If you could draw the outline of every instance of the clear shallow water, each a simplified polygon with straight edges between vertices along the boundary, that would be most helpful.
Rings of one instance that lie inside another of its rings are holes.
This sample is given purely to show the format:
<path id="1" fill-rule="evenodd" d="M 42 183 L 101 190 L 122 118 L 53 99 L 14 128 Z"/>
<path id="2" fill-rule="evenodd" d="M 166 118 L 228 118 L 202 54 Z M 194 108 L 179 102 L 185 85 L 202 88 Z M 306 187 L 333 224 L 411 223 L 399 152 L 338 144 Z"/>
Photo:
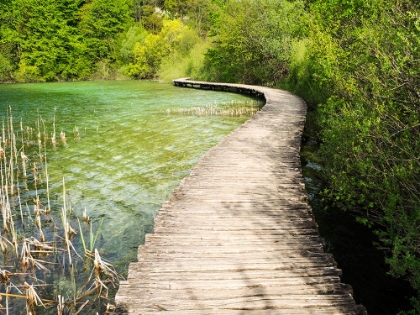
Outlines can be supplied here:
<path id="1" fill-rule="evenodd" d="M 203 155 L 226 135 L 248 118 L 242 117 L 180 115 L 167 115 L 166 110 L 179 108 L 202 107 L 215 103 L 240 102 L 249 102 L 249 98 L 238 94 L 177 88 L 171 85 L 154 82 L 122 81 L 107 82 L 88 82 L 0 85 L 0 114 L 5 122 L 8 106 L 12 107 L 13 120 L 18 124 L 21 119 L 24 126 L 36 127 L 37 117 L 41 117 L 47 133 L 51 139 L 55 120 L 58 147 L 53 148 L 50 139 L 46 141 L 52 211 L 60 211 L 63 203 L 63 177 L 65 181 L 66 198 L 73 210 L 71 217 L 73 228 L 78 231 L 77 218 L 81 219 L 85 208 L 95 231 L 103 219 L 103 224 L 96 245 L 104 258 L 113 263 L 119 273 L 126 274 L 128 263 L 136 259 L 137 247 L 144 242 L 144 234 L 152 231 L 153 219 L 161 204 Z M 79 252 L 83 252 L 80 240 L 76 235 L 73 242 Z M 22 194 L 29 200 L 34 196 L 34 190 L 30 188 Z M 37 188 L 45 206 L 45 185 Z M 64 132 L 68 143 L 64 146 L 59 139 L 59 132 Z M 53 227 L 55 220 L 44 220 L 44 228 Z M 84 234 L 88 235 L 88 228 L 84 227 Z"/>

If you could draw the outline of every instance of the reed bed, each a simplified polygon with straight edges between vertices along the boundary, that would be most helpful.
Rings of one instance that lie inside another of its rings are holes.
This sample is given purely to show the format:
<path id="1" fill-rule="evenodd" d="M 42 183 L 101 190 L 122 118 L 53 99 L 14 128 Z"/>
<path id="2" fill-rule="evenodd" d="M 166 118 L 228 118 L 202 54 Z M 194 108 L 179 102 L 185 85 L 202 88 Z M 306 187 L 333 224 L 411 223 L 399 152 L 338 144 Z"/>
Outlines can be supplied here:
<path id="1" fill-rule="evenodd" d="M 233 101 L 225 103 L 213 103 L 207 104 L 203 106 L 190 107 L 186 108 L 172 108 L 166 110 L 166 114 L 171 115 L 182 115 L 205 116 L 215 116 L 238 117 L 250 117 L 254 115 L 257 111 L 261 109 L 263 102 L 259 100 L 252 100 L 248 101 Z"/>
<path id="2" fill-rule="evenodd" d="M 104 305 L 102 309 L 112 309 L 108 295 L 109 287 L 116 287 L 120 277 L 111 264 L 103 259 L 95 246 L 102 226 L 102 221 L 95 231 L 85 208 L 82 224 L 67 200 L 64 177 L 62 185 L 63 191 L 61 203 L 51 201 L 50 195 L 47 152 L 68 146 L 68 140 L 64 131 L 60 132 L 57 140 L 55 112 L 52 122 L 52 130 L 49 132 L 45 122 L 39 115 L 33 127 L 25 126 L 21 119 L 16 127 L 10 107 L 1 125 L 0 148 L 0 206 L 2 229 L 0 227 L 0 243 L 2 263 L 0 270 L 0 314 L 33 314 L 42 313 L 45 308 L 56 310 L 56 314 L 82 314 L 88 304 L 97 303 Z M 79 130 L 75 126 L 73 133 L 75 142 L 80 140 Z M 75 243 L 83 244 L 84 253 L 77 252 Z M 89 247 L 86 246 L 83 231 L 89 236 Z M 78 232 L 74 227 L 78 220 L 79 226 Z"/>

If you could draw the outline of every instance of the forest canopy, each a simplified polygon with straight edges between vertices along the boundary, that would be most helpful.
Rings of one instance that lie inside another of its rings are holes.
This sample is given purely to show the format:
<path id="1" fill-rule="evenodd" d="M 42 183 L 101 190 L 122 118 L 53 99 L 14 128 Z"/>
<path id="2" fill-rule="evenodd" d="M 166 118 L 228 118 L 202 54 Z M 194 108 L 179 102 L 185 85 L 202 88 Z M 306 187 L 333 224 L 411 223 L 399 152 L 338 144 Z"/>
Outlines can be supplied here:
<path id="1" fill-rule="evenodd" d="M 188 56 L 194 47 L 203 55 L 206 48 L 205 39 L 211 26 L 211 21 L 220 9 L 217 1 L 205 0 L 166 1 L 100 0 L 12 0 L 0 2 L 0 82 L 36 82 L 124 78 L 156 78 L 162 63 L 175 63 Z M 184 67 L 195 67 L 193 62 Z"/>
<path id="2" fill-rule="evenodd" d="M 170 79 L 187 76 L 201 79 L 265 85 L 289 89 L 306 100 L 310 109 L 306 133 L 320 142 L 318 158 L 323 167 L 322 176 L 327 187 L 323 193 L 324 198 L 340 209 L 352 212 L 360 223 L 369 226 L 376 235 L 386 255 L 391 275 L 406 277 L 419 294 L 413 298 L 413 314 L 420 314 L 420 2 L 416 0 L 129 0 L 0 0 L 0 82 L 33 82 L 127 78 L 138 79 Z"/>

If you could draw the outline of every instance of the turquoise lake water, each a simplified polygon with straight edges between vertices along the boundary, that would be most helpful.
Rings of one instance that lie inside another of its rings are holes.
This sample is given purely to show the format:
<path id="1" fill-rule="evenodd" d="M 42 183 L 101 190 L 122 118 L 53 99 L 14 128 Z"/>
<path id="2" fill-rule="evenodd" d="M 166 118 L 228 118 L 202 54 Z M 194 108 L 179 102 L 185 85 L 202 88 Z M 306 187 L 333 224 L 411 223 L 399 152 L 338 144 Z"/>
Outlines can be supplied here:
<path id="1" fill-rule="evenodd" d="M 23 221 L 16 224 L 20 231 L 20 237 L 38 236 L 38 230 L 33 224 L 34 199 L 38 196 L 43 208 L 47 208 L 46 170 L 48 171 L 51 214 L 42 217 L 42 228 L 48 240 L 60 240 L 59 232 L 62 227 L 60 213 L 66 198 L 70 224 L 77 233 L 71 240 L 77 252 L 83 257 L 83 248 L 77 219 L 82 222 L 80 226 L 86 239 L 91 227 L 94 235 L 103 221 L 95 245 L 102 257 L 114 265 L 119 273 L 125 276 L 129 262 L 136 260 L 137 247 L 144 242 L 144 234 L 153 231 L 153 219 L 161 204 L 204 154 L 230 132 L 244 122 L 248 117 L 233 117 L 225 115 L 197 115 L 195 108 L 204 109 L 217 105 L 227 108 L 234 106 L 252 106 L 256 104 L 249 98 L 241 95 L 230 93 L 177 88 L 169 84 L 144 81 L 115 81 L 111 82 L 86 82 L 0 85 L 0 114 L 3 120 L 3 126 L 7 126 L 12 114 L 16 135 L 18 156 L 22 150 L 28 157 L 28 177 L 18 182 L 23 210 L 22 216 L 16 202 L 12 211 L 16 221 L 19 217 Z M 38 272 L 37 277 L 43 278 L 48 285 L 39 289 L 52 299 L 60 294 L 71 300 L 70 286 L 75 286 L 62 271 Z M 86 279 L 87 268 L 82 260 L 76 269 L 78 279 Z M 3 267 L 17 264 L 11 254 L 3 254 Z M 56 252 L 55 257 L 62 269 L 69 269 L 61 260 L 65 261 L 65 253 Z M 32 163 L 36 163 L 39 176 L 35 187 Z M 90 219 L 89 225 L 83 222 L 83 213 L 85 209 Z M 37 129 L 40 133 L 41 146 L 37 145 L 33 139 L 37 139 Z M 57 146 L 53 147 L 54 124 Z M 91 314 L 93 308 L 86 307 L 86 314 Z M 60 133 L 66 138 L 66 143 L 61 142 Z M 47 169 L 44 162 L 43 155 L 47 156 Z M 28 140 L 18 141 L 22 137 L 28 136 Z M 17 165 L 21 159 L 16 158 Z"/>

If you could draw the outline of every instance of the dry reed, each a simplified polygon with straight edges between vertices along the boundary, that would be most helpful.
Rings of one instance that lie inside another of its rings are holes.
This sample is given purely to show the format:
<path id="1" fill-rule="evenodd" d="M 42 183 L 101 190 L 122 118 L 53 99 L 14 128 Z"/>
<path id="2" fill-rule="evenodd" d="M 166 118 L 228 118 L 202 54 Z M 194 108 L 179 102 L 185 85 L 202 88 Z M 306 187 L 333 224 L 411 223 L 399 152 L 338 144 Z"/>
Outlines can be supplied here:
<path id="1" fill-rule="evenodd" d="M 193 107 L 187 108 L 177 108 L 167 109 L 166 112 L 169 115 L 183 115 L 206 116 L 217 116 L 240 117 L 249 117 L 255 114 L 259 110 L 261 106 L 261 102 L 252 100 L 247 102 L 237 102 L 233 101 L 228 103 L 216 103 L 208 104 L 204 106 Z"/>
<path id="2" fill-rule="evenodd" d="M 56 150 L 58 144 L 56 138 L 56 113 L 54 109 L 53 131 L 50 139 L 45 122 L 38 114 L 34 128 L 25 126 L 21 118 L 18 128 L 14 128 L 11 108 L 2 123 L 0 142 L 0 208 L 3 231 L 0 231 L 0 245 L 4 261 L 9 262 L 9 267 L 3 266 L 0 270 L 0 301 L 3 296 L 5 301 L 0 306 L 0 315 L 3 308 L 8 315 L 11 307 L 15 310 L 20 307 L 20 300 L 24 301 L 24 307 L 28 313 L 35 314 L 37 308 L 52 306 L 57 307 L 57 314 L 80 314 L 89 302 L 87 298 L 95 292 L 106 297 L 109 285 L 114 285 L 119 278 L 112 265 L 104 261 L 96 250 L 93 255 L 94 246 L 102 224 L 94 234 L 86 208 L 83 213 L 83 220 L 90 228 L 90 254 L 82 258 L 76 251 L 73 242 L 77 232 L 71 225 L 71 220 L 75 220 L 71 207 L 66 200 L 65 182 L 63 177 L 63 203 L 60 211 L 54 211 L 51 206 L 47 157 L 48 146 Z M 72 300 L 66 300 L 59 290 L 55 298 L 43 298 L 45 282 L 37 276 L 54 272 L 69 273 L 72 283 Z M 75 259 L 90 260 L 94 266 L 94 270 L 86 279 L 86 283 L 78 290 L 77 286 L 74 265 Z M 67 139 L 65 133 L 60 131 L 61 146 L 67 146 Z M 73 131 L 75 140 L 80 140 L 79 130 L 76 126 Z M 59 215 L 62 219 L 57 221 L 53 217 Z"/>

